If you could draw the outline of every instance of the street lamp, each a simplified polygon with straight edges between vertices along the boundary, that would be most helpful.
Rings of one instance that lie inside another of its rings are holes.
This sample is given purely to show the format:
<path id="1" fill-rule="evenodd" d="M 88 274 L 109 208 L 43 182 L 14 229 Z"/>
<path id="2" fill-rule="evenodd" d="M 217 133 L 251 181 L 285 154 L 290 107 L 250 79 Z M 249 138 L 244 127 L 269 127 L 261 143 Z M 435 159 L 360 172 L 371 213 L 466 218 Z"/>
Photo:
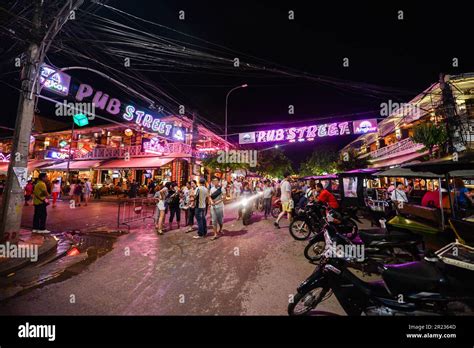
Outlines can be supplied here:
<path id="1" fill-rule="evenodd" d="M 235 87 L 228 92 L 226 96 L 225 113 L 225 140 L 227 143 L 227 119 L 228 101 L 229 95 L 235 90 L 240 88 L 244 88 L 248 87 L 248 84 L 245 84 Z"/>

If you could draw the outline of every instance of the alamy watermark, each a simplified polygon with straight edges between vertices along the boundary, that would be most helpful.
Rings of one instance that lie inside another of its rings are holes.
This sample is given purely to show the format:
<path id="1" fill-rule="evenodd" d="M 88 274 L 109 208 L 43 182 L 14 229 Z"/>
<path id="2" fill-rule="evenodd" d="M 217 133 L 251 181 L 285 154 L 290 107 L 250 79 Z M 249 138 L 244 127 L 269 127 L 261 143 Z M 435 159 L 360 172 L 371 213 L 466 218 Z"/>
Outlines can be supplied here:
<path id="1" fill-rule="evenodd" d="M 365 252 L 364 245 L 360 244 L 350 244 L 342 245 L 333 242 L 326 246 L 325 256 L 331 258 L 335 258 L 354 259 L 360 262 L 365 261 Z"/>
<path id="2" fill-rule="evenodd" d="M 409 103 L 403 103 L 393 102 L 392 100 L 388 100 L 388 102 L 384 102 L 380 104 L 380 115 L 383 116 L 389 116 L 389 115 L 401 112 L 403 116 L 404 115 L 420 115 L 422 109 L 417 105 Z"/>
<path id="3" fill-rule="evenodd" d="M 32 263 L 38 261 L 38 245 L 33 244 L 29 245 L 21 245 L 13 244 L 9 242 L 4 243 L 6 244 L 0 244 L 0 258 L 23 258 L 30 259 Z"/>
<path id="4" fill-rule="evenodd" d="M 85 103 L 69 102 L 65 100 L 61 103 L 57 103 L 55 112 L 56 116 L 73 116 L 77 114 L 82 114 L 86 116 L 89 120 L 93 120 L 95 117 L 95 104 L 91 103 L 83 102 Z"/>
<path id="5" fill-rule="evenodd" d="M 257 162 L 258 150 L 221 150 L 217 152 L 217 163 L 236 163 L 249 164 L 250 167 L 257 167 Z"/>

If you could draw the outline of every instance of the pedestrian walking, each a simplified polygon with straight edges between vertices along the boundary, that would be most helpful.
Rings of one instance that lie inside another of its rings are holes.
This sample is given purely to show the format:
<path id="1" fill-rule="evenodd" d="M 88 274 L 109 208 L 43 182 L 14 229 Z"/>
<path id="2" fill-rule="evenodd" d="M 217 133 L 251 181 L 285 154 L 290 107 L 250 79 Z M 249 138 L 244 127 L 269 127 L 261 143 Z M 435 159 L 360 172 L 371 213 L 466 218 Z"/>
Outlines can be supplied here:
<path id="1" fill-rule="evenodd" d="M 210 194 L 211 216 L 211 222 L 213 229 L 214 235 L 210 240 L 214 240 L 218 238 L 218 235 L 222 234 L 224 213 L 224 200 L 225 192 L 221 185 L 220 186 L 219 179 L 215 176 L 212 180 L 211 188 L 209 194 Z"/>
<path id="2" fill-rule="evenodd" d="M 180 208 L 184 214 L 184 226 L 188 225 L 189 205 L 189 197 L 190 183 L 188 182 L 187 184 L 182 186 L 180 196 Z"/>
<path id="3" fill-rule="evenodd" d="M 34 187 L 32 180 L 30 180 L 32 179 L 28 180 L 26 187 L 25 185 L 24 198 L 25 200 L 24 205 L 27 206 L 29 205 L 29 202 L 32 198 Z"/>
<path id="4" fill-rule="evenodd" d="M 85 178 L 84 187 L 84 200 L 85 204 L 83 205 L 87 206 L 92 192 L 92 186 L 88 178 Z"/>
<path id="5" fill-rule="evenodd" d="M 241 180 L 239 178 L 234 181 L 234 194 L 235 198 L 239 198 L 241 194 L 243 187 Z"/>
<path id="6" fill-rule="evenodd" d="M 286 172 L 284 175 L 285 179 L 281 181 L 280 186 L 281 195 L 280 198 L 282 206 L 282 210 L 274 223 L 275 227 L 280 228 L 279 223 L 280 220 L 286 213 L 288 221 L 291 221 L 291 212 L 293 208 L 294 203 L 291 196 L 291 190 L 292 192 L 290 181 L 290 173 Z"/>
<path id="7" fill-rule="evenodd" d="M 52 200 L 53 198 L 52 207 L 54 208 L 56 207 L 56 203 L 61 191 L 61 188 L 59 180 L 57 180 L 57 179 L 53 181 L 52 190 Z"/>
<path id="8" fill-rule="evenodd" d="M 164 223 L 166 210 L 166 206 L 165 201 L 168 194 L 168 189 L 166 186 L 162 187 L 159 185 L 154 189 L 156 190 L 154 198 L 157 200 L 156 206 L 156 210 L 155 219 L 156 223 L 155 227 L 156 231 L 159 235 L 163 234 L 164 227 Z"/>
<path id="9" fill-rule="evenodd" d="M 167 200 L 170 213 L 169 220 L 169 229 L 171 230 L 172 228 L 173 220 L 176 215 L 177 228 L 179 229 L 180 227 L 180 219 L 181 215 L 180 204 L 180 200 L 179 191 L 177 183 L 173 182 L 171 185 Z"/>
<path id="10" fill-rule="evenodd" d="M 49 203 L 47 198 L 49 194 L 47 189 L 46 182 L 46 173 L 40 173 L 37 183 L 34 187 L 33 194 L 34 213 L 33 220 L 33 233 L 39 233 L 46 234 L 51 232 L 46 229 L 47 210 L 47 206 Z"/>
<path id="11" fill-rule="evenodd" d="M 81 180 L 77 180 L 74 186 L 73 194 L 74 198 L 75 205 L 76 207 L 80 207 L 81 205 L 81 197 L 83 193 L 83 187 L 80 181 Z"/>
<path id="12" fill-rule="evenodd" d="M 192 237 L 196 239 L 205 237 L 207 233 L 207 225 L 205 212 L 207 203 L 208 203 L 209 197 L 208 189 L 206 187 L 206 182 L 204 178 L 201 178 L 199 182 L 199 186 L 196 190 L 196 218 L 198 226 L 198 235 Z"/>
<path id="13" fill-rule="evenodd" d="M 186 233 L 192 232 L 193 230 L 194 223 L 194 219 L 196 215 L 196 194 L 197 184 L 195 180 L 192 180 L 189 184 L 190 188 L 189 193 L 188 216 L 188 220 L 187 222 L 189 226 L 189 227 L 186 231 Z"/>
<path id="14" fill-rule="evenodd" d="M 264 219 L 267 219 L 267 216 L 271 215 L 272 197 L 274 196 L 275 192 L 275 191 L 271 184 L 270 180 L 266 180 L 265 182 L 265 186 L 263 190 L 263 197 L 264 215 Z"/>

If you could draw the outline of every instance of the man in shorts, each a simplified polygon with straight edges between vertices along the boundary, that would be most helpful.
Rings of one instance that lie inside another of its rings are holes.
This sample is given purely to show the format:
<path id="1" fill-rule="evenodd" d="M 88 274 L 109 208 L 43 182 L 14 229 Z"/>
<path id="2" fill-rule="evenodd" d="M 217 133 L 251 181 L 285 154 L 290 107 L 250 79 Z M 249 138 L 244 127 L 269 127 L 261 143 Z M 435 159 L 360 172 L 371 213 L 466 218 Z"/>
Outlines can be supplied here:
<path id="1" fill-rule="evenodd" d="M 217 239 L 219 234 L 222 234 L 223 223 L 224 211 L 224 196 L 225 192 L 221 185 L 220 186 L 219 179 L 215 176 L 212 180 L 212 185 L 210 189 L 211 213 L 211 218 L 214 235 L 211 239 L 213 240 Z"/>
<path id="2" fill-rule="evenodd" d="M 287 214 L 287 219 L 291 222 L 291 212 L 293 207 L 293 203 L 291 195 L 290 173 L 287 172 L 283 174 L 285 178 L 282 181 L 280 185 L 281 195 L 280 199 L 281 199 L 282 208 L 281 212 L 274 223 L 275 227 L 280 228 L 279 222 L 283 215 Z"/>

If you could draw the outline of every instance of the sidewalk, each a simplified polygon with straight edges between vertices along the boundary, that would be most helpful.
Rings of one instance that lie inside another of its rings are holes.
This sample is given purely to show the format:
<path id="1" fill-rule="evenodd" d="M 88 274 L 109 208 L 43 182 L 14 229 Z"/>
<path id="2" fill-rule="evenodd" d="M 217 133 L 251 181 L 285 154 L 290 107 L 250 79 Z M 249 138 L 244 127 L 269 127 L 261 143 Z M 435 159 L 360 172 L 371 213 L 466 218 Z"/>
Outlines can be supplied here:
<path id="1" fill-rule="evenodd" d="M 33 234 L 31 230 L 21 229 L 20 234 L 19 241 L 18 245 L 23 247 L 32 246 L 37 246 L 38 250 L 38 261 L 44 257 L 55 251 L 58 243 L 58 240 L 54 236 L 48 235 Z M 14 258 L 0 257 L 0 276 L 8 275 L 24 267 L 32 262 L 31 258 L 22 258 L 16 257 Z"/>

